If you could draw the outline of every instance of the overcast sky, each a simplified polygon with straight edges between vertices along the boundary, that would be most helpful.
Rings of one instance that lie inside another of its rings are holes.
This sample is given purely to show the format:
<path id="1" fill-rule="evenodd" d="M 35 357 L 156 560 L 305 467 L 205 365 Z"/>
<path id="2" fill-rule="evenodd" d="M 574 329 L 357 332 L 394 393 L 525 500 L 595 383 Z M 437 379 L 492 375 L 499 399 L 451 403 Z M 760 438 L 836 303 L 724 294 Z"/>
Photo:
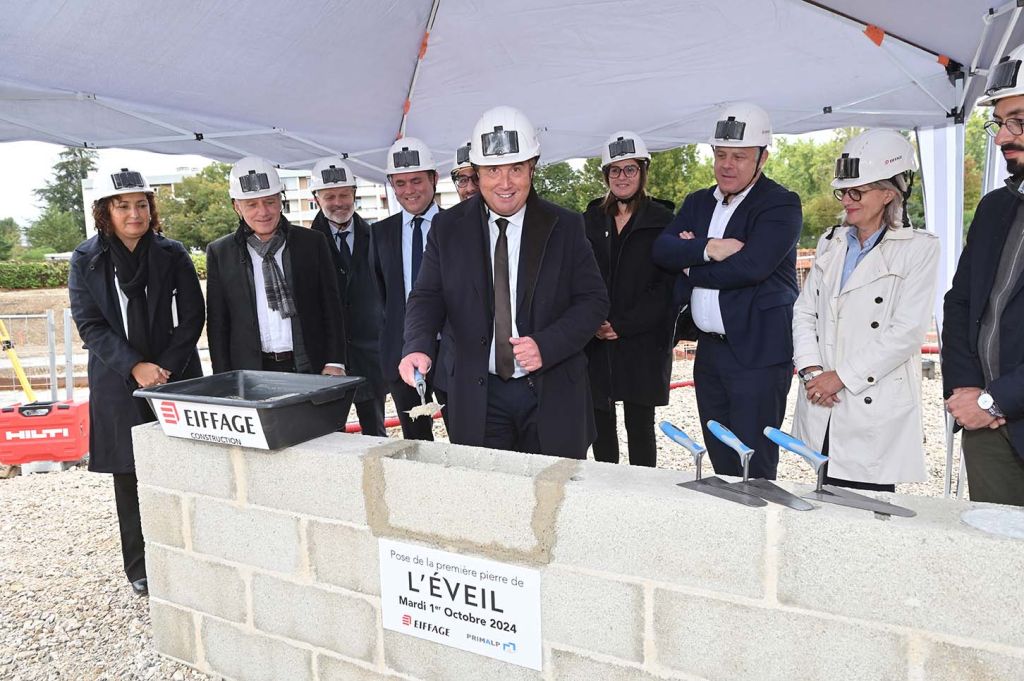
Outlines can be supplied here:
<path id="1" fill-rule="evenodd" d="M 13 217 L 23 228 L 38 217 L 41 211 L 38 200 L 32 191 L 43 186 L 52 177 L 52 168 L 63 146 L 37 142 L 15 142 L 11 143 L 0 143 L 0 218 Z M 212 161 L 207 158 L 196 155 L 167 155 L 148 152 L 110 149 L 99 151 L 98 168 L 103 168 L 115 166 L 136 169 L 148 176 L 171 173 L 181 167 L 203 167 Z"/>

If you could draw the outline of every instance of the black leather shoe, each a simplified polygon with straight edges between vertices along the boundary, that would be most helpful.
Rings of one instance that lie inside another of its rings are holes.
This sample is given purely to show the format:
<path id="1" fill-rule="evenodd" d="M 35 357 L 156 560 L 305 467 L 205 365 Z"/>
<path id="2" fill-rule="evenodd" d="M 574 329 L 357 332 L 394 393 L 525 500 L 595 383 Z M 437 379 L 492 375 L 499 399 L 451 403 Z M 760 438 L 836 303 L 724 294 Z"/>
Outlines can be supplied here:
<path id="1" fill-rule="evenodd" d="M 148 579 L 144 577 L 138 580 L 131 582 L 131 586 L 135 594 L 139 596 L 148 596 Z"/>

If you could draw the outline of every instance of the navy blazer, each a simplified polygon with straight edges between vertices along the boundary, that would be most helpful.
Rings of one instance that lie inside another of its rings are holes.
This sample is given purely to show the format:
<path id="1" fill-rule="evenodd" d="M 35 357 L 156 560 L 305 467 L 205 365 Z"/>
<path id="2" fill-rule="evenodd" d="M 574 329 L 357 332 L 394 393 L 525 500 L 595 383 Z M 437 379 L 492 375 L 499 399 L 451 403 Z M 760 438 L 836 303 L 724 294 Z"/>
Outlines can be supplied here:
<path id="1" fill-rule="evenodd" d="M 540 351 L 544 367 L 531 375 L 538 395 L 538 433 L 542 453 L 582 459 L 596 434 L 584 347 L 607 316 L 609 305 L 607 291 L 585 233 L 581 215 L 549 203 L 532 192 L 527 200 L 518 268 L 516 324 L 520 336 L 532 336 Z M 437 216 L 429 235 L 421 269 L 406 310 L 404 355 L 422 351 L 434 360 L 432 371 L 444 372 L 448 392 L 449 432 L 453 443 L 483 445 L 486 418 L 488 373 L 494 324 L 493 281 L 490 268 L 490 239 L 483 200 L 478 194 Z M 442 335 L 439 358 L 435 338 L 440 331 Z"/>
<path id="2" fill-rule="evenodd" d="M 188 252 L 179 242 L 155 234 L 148 253 L 147 307 L 149 314 L 149 340 L 153 356 L 144 357 L 128 343 L 108 245 L 96 235 L 82 243 L 73 251 L 69 279 L 69 290 L 72 315 L 88 353 L 90 432 L 89 471 L 121 474 L 135 471 L 131 431 L 132 426 L 155 420 L 144 399 L 132 397 L 133 391 L 139 387 L 130 372 L 138 362 L 150 361 L 171 372 L 170 382 L 202 376 L 202 369 L 196 346 L 204 325 L 205 307 L 199 280 Z"/>
<path id="3" fill-rule="evenodd" d="M 691 193 L 685 200 L 679 212 L 654 243 L 652 255 L 656 263 L 666 269 L 680 273 L 679 289 L 683 302 L 687 302 L 694 287 L 717 289 L 727 342 L 743 366 L 751 368 L 765 367 L 793 361 L 792 329 L 793 307 L 799 293 L 796 271 L 796 252 L 802 225 L 800 197 L 762 174 L 732 215 L 723 236 L 744 241 L 744 248 L 724 261 L 704 263 L 703 253 L 708 241 L 708 229 L 717 201 L 712 187 Z M 685 240 L 678 236 L 683 231 L 693 232 L 696 238 Z M 688 276 L 681 272 L 690 267 Z"/>
<path id="4" fill-rule="evenodd" d="M 987 305 L 1005 241 L 1022 200 L 1005 187 L 988 193 L 979 204 L 969 230 L 966 245 L 960 257 L 951 288 L 945 295 L 941 358 L 944 393 L 948 398 L 956 387 L 975 387 L 987 389 L 1006 416 L 1012 446 L 1019 456 L 1024 456 L 1024 335 L 1024 328 L 1019 321 L 1024 318 L 1024 277 L 1018 279 L 1011 291 L 1000 320 L 999 332 L 999 377 L 986 386 L 978 350 L 980 326 Z"/>
<path id="5" fill-rule="evenodd" d="M 370 226 L 355 212 L 352 218 L 353 243 L 350 271 L 346 272 L 342 265 L 339 246 L 327 219 L 321 210 L 312 221 L 311 229 L 324 234 L 330 244 L 330 250 L 336 274 L 343 312 L 346 337 L 347 374 L 351 376 L 363 376 L 366 380 L 356 388 L 354 402 L 383 397 L 387 391 L 381 375 L 379 348 L 379 339 L 381 315 L 380 303 L 376 292 L 370 258 Z"/>
<path id="6" fill-rule="evenodd" d="M 385 380 L 391 382 L 400 381 L 398 366 L 402 357 L 403 338 L 406 310 L 406 301 L 402 241 L 403 213 L 399 212 L 374 224 L 371 228 L 371 246 L 370 259 L 383 316 L 379 339 L 381 369 Z M 432 386 L 445 390 L 443 378 L 436 373 L 430 382 Z M 446 211 L 439 208 L 432 220 L 428 237 L 434 231 L 439 216 Z"/>

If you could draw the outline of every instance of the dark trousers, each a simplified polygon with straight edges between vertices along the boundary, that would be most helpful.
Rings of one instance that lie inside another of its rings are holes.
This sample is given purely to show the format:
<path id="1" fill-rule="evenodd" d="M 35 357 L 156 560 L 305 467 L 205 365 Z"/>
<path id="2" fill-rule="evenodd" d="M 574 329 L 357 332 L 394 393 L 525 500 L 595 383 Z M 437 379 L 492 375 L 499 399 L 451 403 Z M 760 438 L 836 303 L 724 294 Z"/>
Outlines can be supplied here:
<path id="1" fill-rule="evenodd" d="M 1024 506 L 1024 461 L 1017 454 L 1010 443 L 1008 429 L 1004 426 L 997 429 L 987 428 L 963 432 L 962 441 L 966 467 L 970 501 L 978 501 L 1020 506 Z"/>
<path id="2" fill-rule="evenodd" d="M 693 372 L 697 405 L 705 444 L 716 474 L 742 476 L 742 466 L 738 454 L 711 434 L 706 425 L 709 420 L 714 420 L 729 428 L 743 443 L 755 450 L 749 465 L 749 477 L 775 480 L 779 456 L 778 447 L 764 436 L 763 431 L 766 426 L 779 427 L 784 419 L 787 395 L 792 381 L 792 363 L 788 362 L 763 368 L 751 368 L 743 367 L 725 340 L 702 332 L 699 336 Z"/>
<path id="3" fill-rule="evenodd" d="M 262 370 L 266 371 L 287 372 L 295 373 L 295 367 L 294 358 L 289 354 L 288 358 L 279 360 L 274 358 L 273 353 L 263 353 L 262 358 Z"/>
<path id="4" fill-rule="evenodd" d="M 655 467 L 657 455 L 654 426 L 654 406 L 623 402 L 624 418 L 627 435 L 629 464 L 633 465 Z M 619 451 L 615 402 L 609 410 L 594 409 L 597 437 L 593 445 L 595 459 L 600 462 L 619 463 Z"/>
<path id="5" fill-rule="evenodd" d="M 384 424 L 384 416 L 385 412 L 384 405 L 385 401 L 383 397 L 379 398 L 375 397 L 364 401 L 355 402 L 355 407 L 358 420 L 361 430 L 361 434 L 371 436 L 386 437 L 386 430 Z M 348 409 L 345 414 L 351 413 L 351 409 Z M 346 415 L 346 422 L 349 417 Z"/>
<path id="6" fill-rule="evenodd" d="M 145 543 L 142 531 L 137 486 L 137 479 L 134 472 L 124 474 L 113 474 L 115 502 L 118 519 L 124 570 L 129 581 L 133 582 L 146 577 L 145 550 Z"/>
<path id="7" fill-rule="evenodd" d="M 403 434 L 403 438 L 409 440 L 416 440 L 433 441 L 433 435 L 432 431 L 433 419 L 425 416 L 414 419 L 410 418 L 407 412 L 411 409 L 421 404 L 417 391 L 402 380 L 389 382 L 389 388 L 397 411 Z M 428 382 L 428 388 L 425 399 L 428 403 L 435 398 Z"/>
<path id="8" fill-rule="evenodd" d="M 483 446 L 496 449 L 532 453 L 541 453 L 537 421 L 538 398 L 531 376 L 505 381 L 493 374 L 488 375 L 487 408 Z"/>

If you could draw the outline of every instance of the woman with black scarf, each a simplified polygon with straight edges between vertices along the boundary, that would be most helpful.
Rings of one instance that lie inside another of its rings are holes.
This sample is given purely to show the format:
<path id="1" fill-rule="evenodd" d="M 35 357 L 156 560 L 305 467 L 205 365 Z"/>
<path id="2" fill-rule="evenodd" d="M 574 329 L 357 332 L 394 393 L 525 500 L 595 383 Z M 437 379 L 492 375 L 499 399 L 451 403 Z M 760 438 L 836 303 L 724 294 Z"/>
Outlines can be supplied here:
<path id="1" fill-rule="evenodd" d="M 586 232 L 608 290 L 611 305 L 608 316 L 586 348 L 598 439 L 592 444 L 596 461 L 619 463 L 616 402 L 623 402 L 630 465 L 656 466 L 654 407 L 668 404 L 672 356 L 674 312 L 671 293 L 676 276 L 657 267 L 651 259 L 652 244 L 672 218 L 672 204 L 651 198 L 646 193 L 647 173 L 651 157 L 641 137 L 627 130 L 612 135 L 602 149 L 602 169 L 608 192 L 604 197 L 592 201 L 584 215 Z"/>
<path id="2" fill-rule="evenodd" d="M 179 243 L 161 236 L 153 189 L 139 172 L 123 169 L 100 173 L 95 180 L 97 195 L 92 210 L 98 234 L 79 245 L 72 255 L 69 285 L 72 314 L 88 354 L 88 373 L 90 392 L 90 471 L 113 474 L 125 574 L 136 594 L 145 595 L 148 590 L 131 433 L 132 426 L 156 420 L 146 401 L 132 396 L 135 389 L 203 375 L 196 346 L 204 324 L 205 306 L 197 275 L 187 250 Z"/>

